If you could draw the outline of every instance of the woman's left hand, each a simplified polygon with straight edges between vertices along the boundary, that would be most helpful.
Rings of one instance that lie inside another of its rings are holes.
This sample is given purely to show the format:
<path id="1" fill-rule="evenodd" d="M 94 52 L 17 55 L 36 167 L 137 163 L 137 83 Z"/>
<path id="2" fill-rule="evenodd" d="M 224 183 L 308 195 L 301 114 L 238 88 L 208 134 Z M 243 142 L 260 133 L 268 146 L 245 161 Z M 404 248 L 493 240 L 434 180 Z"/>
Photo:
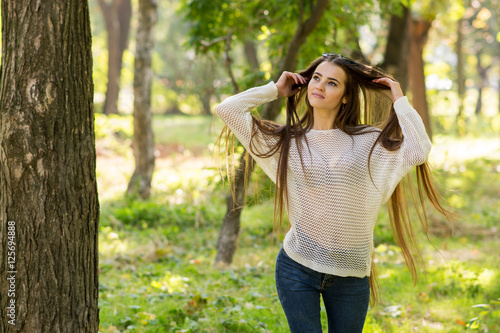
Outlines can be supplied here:
<path id="1" fill-rule="evenodd" d="M 380 78 L 378 79 L 374 79 L 373 82 L 375 83 L 382 84 L 390 88 L 392 93 L 393 101 L 394 102 L 401 97 L 405 96 L 404 95 L 401 88 L 399 83 L 389 78 Z"/>

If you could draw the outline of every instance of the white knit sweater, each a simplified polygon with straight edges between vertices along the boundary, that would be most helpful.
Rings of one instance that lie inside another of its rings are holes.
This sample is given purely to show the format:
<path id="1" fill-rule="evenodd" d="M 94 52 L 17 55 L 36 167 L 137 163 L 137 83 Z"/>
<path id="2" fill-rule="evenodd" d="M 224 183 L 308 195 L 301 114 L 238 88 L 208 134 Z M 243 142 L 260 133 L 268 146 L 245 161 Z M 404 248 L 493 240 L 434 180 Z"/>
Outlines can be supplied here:
<path id="1" fill-rule="evenodd" d="M 379 132 L 351 136 L 339 129 L 323 130 L 311 130 L 306 133 L 309 149 L 302 138 L 303 170 L 295 142 L 292 138 L 288 164 L 288 192 L 289 208 L 288 212 L 291 228 L 285 237 L 283 246 L 287 254 L 297 262 L 318 272 L 341 276 L 365 277 L 370 275 L 371 259 L 373 248 L 373 231 L 381 205 L 387 201 L 401 179 L 415 166 L 426 162 L 431 146 L 421 118 L 408 102 L 407 97 L 400 97 L 394 105 L 404 138 L 401 148 L 395 151 L 388 151 L 378 144 L 373 151 L 370 162 L 370 169 L 374 185 L 368 173 L 367 162 L 370 150 Z M 266 85 L 250 89 L 225 99 L 215 110 L 248 151 L 252 128 L 252 118 L 249 111 L 262 104 L 277 99 L 277 89 L 275 83 L 271 82 Z M 278 153 L 269 158 L 260 158 L 253 156 L 258 164 L 275 183 L 276 179 Z M 266 152 L 268 146 L 262 138 L 263 133 L 257 133 L 252 144 L 257 151 Z"/>

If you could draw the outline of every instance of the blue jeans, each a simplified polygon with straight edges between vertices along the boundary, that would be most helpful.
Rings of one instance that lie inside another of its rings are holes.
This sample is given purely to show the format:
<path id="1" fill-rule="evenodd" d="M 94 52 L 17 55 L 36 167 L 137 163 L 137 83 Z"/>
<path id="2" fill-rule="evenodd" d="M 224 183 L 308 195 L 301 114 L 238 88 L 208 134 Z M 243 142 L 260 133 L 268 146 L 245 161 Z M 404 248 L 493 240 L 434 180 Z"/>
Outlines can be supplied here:
<path id="1" fill-rule="evenodd" d="M 317 272 L 298 263 L 292 259 L 281 249 L 276 262 L 276 282 L 278 295 L 286 316 L 291 333 L 313 333 L 322 332 L 321 318 L 320 295 L 322 295 L 327 314 L 329 333 L 362 333 L 368 309 L 370 293 L 369 277 L 360 278 L 356 277 L 341 277 Z"/>

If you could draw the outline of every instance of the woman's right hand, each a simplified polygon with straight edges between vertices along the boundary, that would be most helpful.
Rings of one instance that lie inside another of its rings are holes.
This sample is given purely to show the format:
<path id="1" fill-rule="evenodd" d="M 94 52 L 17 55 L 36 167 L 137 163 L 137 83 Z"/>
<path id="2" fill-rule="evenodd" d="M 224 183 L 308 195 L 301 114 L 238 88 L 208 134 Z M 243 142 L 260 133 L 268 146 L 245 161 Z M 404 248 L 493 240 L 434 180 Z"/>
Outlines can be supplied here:
<path id="1" fill-rule="evenodd" d="M 306 79 L 299 74 L 290 72 L 284 71 L 280 77 L 276 84 L 278 91 L 278 97 L 289 97 L 295 95 L 299 91 L 299 87 L 293 88 L 294 85 L 301 86 L 307 84 Z"/>

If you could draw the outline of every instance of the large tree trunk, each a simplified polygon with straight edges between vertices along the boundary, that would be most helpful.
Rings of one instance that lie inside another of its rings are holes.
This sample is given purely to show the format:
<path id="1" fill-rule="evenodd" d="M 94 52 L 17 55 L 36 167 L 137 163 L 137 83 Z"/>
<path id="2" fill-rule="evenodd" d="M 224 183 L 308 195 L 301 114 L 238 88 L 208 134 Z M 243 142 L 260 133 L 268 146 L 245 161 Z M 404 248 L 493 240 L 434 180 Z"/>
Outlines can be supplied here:
<path id="1" fill-rule="evenodd" d="M 109 4 L 102 0 L 98 0 L 100 6 L 102 10 L 108 35 L 108 81 L 105 101 L 103 111 L 105 114 L 118 113 L 117 105 L 120 88 L 121 74 L 123 53 L 127 47 L 132 9 L 131 6 L 131 0 L 114 0 Z"/>
<path id="2" fill-rule="evenodd" d="M 407 7 L 402 6 L 402 16 L 394 15 L 391 16 L 389 32 L 383 63 L 381 65 L 384 69 L 396 78 L 404 88 L 408 86 L 408 58 L 409 40 L 408 35 L 410 11 Z"/>
<path id="3" fill-rule="evenodd" d="M 246 171 L 245 164 L 240 159 L 240 166 L 237 170 L 234 183 L 234 192 L 235 202 L 232 201 L 232 194 L 228 195 L 226 199 L 227 205 L 227 211 L 219 237 L 218 246 L 218 250 L 215 262 L 216 265 L 231 263 L 235 252 L 240 226 L 240 216 L 245 196 L 245 188 L 244 184 L 246 177 L 250 177 L 253 170 L 253 160 L 248 163 L 252 166 L 250 170 Z M 313 8 L 310 16 L 305 22 L 299 21 L 297 28 L 283 59 L 281 59 L 280 66 L 273 79 L 276 83 L 283 71 L 294 71 L 296 67 L 298 53 L 300 48 L 305 42 L 307 38 L 316 27 L 320 20 L 328 4 L 328 0 L 317 0 Z M 279 99 L 265 105 L 262 114 L 262 118 L 273 120 L 278 116 L 282 103 L 282 99 Z"/>
<path id="4" fill-rule="evenodd" d="M 84 0 L 54 0 L 50 1 L 2 0 L 2 67 L 0 104 L 0 332 L 97 332 L 99 324 L 98 309 L 98 234 L 99 208 L 96 181 L 96 160 L 94 128 L 91 38 L 88 2 Z"/>
<path id="5" fill-rule="evenodd" d="M 409 35 L 410 39 L 408 63 L 408 68 L 409 84 L 412 94 L 412 103 L 414 107 L 420 115 L 424 124 L 428 135 L 432 140 L 432 134 L 426 94 L 423 53 L 425 45 L 427 41 L 428 33 L 432 22 L 422 18 L 417 18 L 413 17 L 409 22 Z"/>
<path id="6" fill-rule="evenodd" d="M 155 163 L 153 129 L 152 129 L 150 104 L 151 98 L 151 72 L 152 55 L 154 40 L 154 27 L 156 20 L 157 0 L 139 0 L 139 18 L 136 43 L 136 51 L 134 67 L 134 137 L 133 144 L 135 160 L 135 170 L 128 185 L 127 194 L 139 194 L 141 198 L 146 199 L 150 197 L 152 177 Z"/>

